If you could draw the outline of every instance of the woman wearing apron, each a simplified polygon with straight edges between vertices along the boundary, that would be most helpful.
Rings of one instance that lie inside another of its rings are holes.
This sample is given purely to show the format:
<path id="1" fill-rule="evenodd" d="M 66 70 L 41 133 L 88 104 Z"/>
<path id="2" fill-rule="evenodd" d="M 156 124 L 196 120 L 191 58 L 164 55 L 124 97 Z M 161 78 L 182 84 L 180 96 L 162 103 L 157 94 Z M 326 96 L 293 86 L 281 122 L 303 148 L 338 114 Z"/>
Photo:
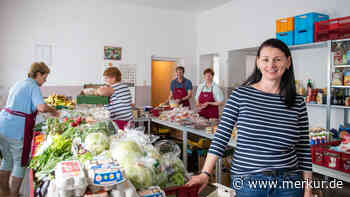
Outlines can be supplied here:
<path id="1" fill-rule="evenodd" d="M 192 94 L 192 82 L 188 79 L 184 77 L 184 67 L 180 66 L 179 65 L 176 69 L 176 73 L 177 77 L 176 79 L 172 80 L 170 89 L 171 89 L 170 95 L 169 99 L 173 99 L 179 104 L 185 107 L 189 107 L 190 109 L 190 104 L 189 99 L 191 98 Z"/>
<path id="2" fill-rule="evenodd" d="M 111 119 L 117 124 L 119 128 L 123 130 L 130 120 L 133 118 L 132 113 L 132 106 L 131 108 L 132 101 L 131 92 L 126 84 L 121 83 L 121 74 L 120 70 L 116 67 L 108 67 L 104 72 L 104 80 L 109 85 L 99 88 L 99 94 L 110 97 L 109 102 L 105 107 L 110 113 Z"/>
<path id="3" fill-rule="evenodd" d="M 200 85 L 197 90 L 196 95 L 196 107 L 200 110 L 199 115 L 208 119 L 213 118 L 218 119 L 219 117 L 219 106 L 223 105 L 224 101 L 224 98 L 222 90 L 213 82 L 214 71 L 209 68 L 204 71 L 204 76 L 205 82 Z"/>
<path id="4" fill-rule="evenodd" d="M 31 65 L 28 78 L 15 84 L 15 85 L 11 87 L 5 108 L 0 111 L 0 149 L 3 157 L 0 169 L 0 196 L 8 196 L 15 197 L 19 196 L 19 191 L 25 172 L 25 167 L 28 165 L 34 126 L 37 112 L 50 112 L 54 117 L 58 115 L 57 111 L 45 104 L 41 93 L 40 88 L 46 81 L 46 79 L 50 71 L 46 64 L 42 62 L 36 62 Z"/>

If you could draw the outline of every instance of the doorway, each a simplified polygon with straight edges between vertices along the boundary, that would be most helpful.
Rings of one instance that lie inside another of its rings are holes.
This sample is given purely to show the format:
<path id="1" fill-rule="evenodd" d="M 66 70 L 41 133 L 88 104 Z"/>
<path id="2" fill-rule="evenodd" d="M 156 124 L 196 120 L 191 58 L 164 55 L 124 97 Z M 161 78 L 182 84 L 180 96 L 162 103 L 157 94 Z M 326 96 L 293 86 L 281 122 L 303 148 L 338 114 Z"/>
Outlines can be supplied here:
<path id="1" fill-rule="evenodd" d="M 152 92 L 152 96 L 151 98 L 152 106 L 158 106 L 159 104 L 164 102 L 168 100 L 170 93 L 170 85 L 171 81 L 175 78 L 176 74 L 175 70 L 177 65 L 176 61 L 173 61 L 152 59 L 152 88 L 151 86 Z"/>

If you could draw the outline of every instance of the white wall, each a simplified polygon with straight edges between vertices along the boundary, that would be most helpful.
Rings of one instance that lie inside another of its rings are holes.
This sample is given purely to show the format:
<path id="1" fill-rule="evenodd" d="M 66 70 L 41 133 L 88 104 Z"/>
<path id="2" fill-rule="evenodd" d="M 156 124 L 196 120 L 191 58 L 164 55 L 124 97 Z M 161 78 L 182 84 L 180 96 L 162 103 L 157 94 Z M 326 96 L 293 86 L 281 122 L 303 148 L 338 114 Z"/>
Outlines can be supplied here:
<path id="1" fill-rule="evenodd" d="M 35 42 L 55 44 L 52 71 L 45 85 L 80 85 L 86 83 L 92 83 L 101 82 L 101 76 L 103 69 L 103 45 L 122 46 L 122 63 L 137 65 L 137 85 L 150 85 L 151 71 L 151 55 L 166 57 L 183 57 L 186 70 L 186 75 L 196 81 L 196 34 L 194 14 L 184 12 L 156 9 L 131 5 L 123 5 L 113 0 L 63 0 L 59 1 L 31 0 L 22 1 L 18 0 L 1 0 L 0 5 L 0 85 L 7 88 L 15 82 L 24 78 L 33 59 Z"/>
<path id="2" fill-rule="evenodd" d="M 276 0 L 251 1 L 243 0 L 232 0 L 231 2 L 217 8 L 212 9 L 202 13 L 197 16 L 198 48 L 197 50 L 199 54 L 204 54 L 215 53 L 219 51 L 226 51 L 244 48 L 255 47 L 268 38 L 275 37 L 275 20 L 279 18 L 298 15 L 301 14 L 314 11 L 328 14 L 332 17 L 339 17 L 348 16 L 350 13 L 350 0 L 294 0 L 290 1 L 284 0 L 280 1 Z"/>

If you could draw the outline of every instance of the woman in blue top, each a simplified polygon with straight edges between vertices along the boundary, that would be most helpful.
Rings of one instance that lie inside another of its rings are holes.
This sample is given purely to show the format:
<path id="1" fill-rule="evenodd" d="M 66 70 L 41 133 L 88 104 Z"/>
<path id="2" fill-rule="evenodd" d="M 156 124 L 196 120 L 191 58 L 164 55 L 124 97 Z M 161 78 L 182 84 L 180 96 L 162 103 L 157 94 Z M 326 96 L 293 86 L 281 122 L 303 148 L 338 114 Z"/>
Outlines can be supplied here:
<path id="1" fill-rule="evenodd" d="M 245 83 L 233 91 L 225 106 L 217 131 L 212 141 L 201 175 L 192 177 L 187 185 L 201 184 L 202 188 L 206 185 L 218 157 L 222 157 L 232 134 L 232 129 L 236 125 L 238 129 L 237 144 L 232 160 L 231 173 L 232 186 L 236 191 L 237 197 L 264 197 L 268 196 L 277 197 L 283 196 L 294 197 L 301 196 L 308 197 L 312 195 L 311 188 L 304 184 L 303 190 L 301 180 L 312 180 L 312 163 L 308 133 L 308 117 L 305 103 L 303 97 L 296 94 L 292 59 L 290 50 L 282 41 L 275 39 L 268 39 L 258 48 L 255 70 Z"/>
<path id="2" fill-rule="evenodd" d="M 25 172 L 25 167 L 29 161 L 29 156 L 31 148 L 32 132 L 35 122 L 35 117 L 38 111 L 41 112 L 50 112 L 52 115 L 57 116 L 57 111 L 45 104 L 41 93 L 40 88 L 45 82 L 50 71 L 46 64 L 42 62 L 37 62 L 32 64 L 27 79 L 16 83 L 15 85 L 11 87 L 5 108 L 0 113 L 0 150 L 3 157 L 0 168 L 0 196 L 8 196 L 15 197 L 19 196 L 19 191 Z"/>

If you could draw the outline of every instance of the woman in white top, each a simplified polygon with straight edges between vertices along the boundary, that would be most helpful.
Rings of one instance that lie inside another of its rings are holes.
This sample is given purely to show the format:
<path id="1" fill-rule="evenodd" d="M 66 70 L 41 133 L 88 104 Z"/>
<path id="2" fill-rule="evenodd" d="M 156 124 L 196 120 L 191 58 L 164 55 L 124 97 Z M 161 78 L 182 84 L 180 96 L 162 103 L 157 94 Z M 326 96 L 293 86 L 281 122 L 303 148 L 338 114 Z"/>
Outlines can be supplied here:
<path id="1" fill-rule="evenodd" d="M 208 118 L 206 119 L 214 118 L 218 119 L 219 117 L 219 106 L 223 105 L 224 103 L 224 96 L 222 91 L 218 85 L 213 82 L 214 71 L 210 68 L 208 68 L 203 72 L 204 76 L 205 82 L 200 85 L 197 90 L 195 100 L 196 98 L 196 105 L 199 110 L 200 108 L 200 110 L 199 114 L 203 117 Z"/>

